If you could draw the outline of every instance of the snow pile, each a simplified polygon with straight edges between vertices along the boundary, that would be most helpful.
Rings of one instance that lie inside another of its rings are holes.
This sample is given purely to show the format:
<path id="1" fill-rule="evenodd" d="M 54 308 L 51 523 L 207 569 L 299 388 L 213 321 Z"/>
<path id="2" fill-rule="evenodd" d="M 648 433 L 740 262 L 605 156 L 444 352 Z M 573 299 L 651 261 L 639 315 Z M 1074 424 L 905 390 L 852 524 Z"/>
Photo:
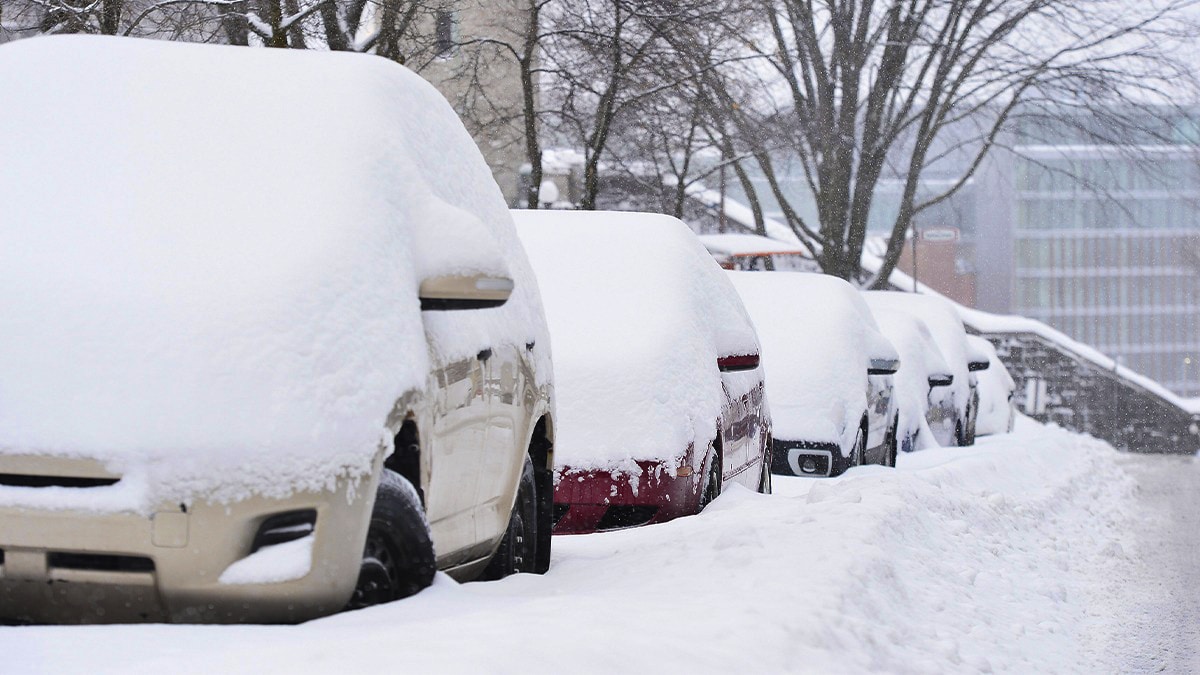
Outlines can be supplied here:
<path id="1" fill-rule="evenodd" d="M 967 407 L 971 399 L 970 390 L 971 375 L 966 367 L 968 358 L 965 329 L 962 321 L 956 313 L 953 304 L 940 297 L 893 291 L 869 291 L 862 294 L 871 309 L 892 309 L 902 311 L 920 319 L 926 324 L 954 378 L 953 383 L 941 389 L 952 397 L 961 419 L 965 419 Z"/>
<path id="2" fill-rule="evenodd" d="M 1011 398 L 1016 384 L 1007 369 L 1000 360 L 993 345 L 983 338 L 976 336 L 968 336 L 968 342 L 985 355 L 990 365 L 988 369 L 976 373 L 978 383 L 979 405 L 976 427 L 976 435 L 1004 433 L 1008 431 L 1014 414 Z"/>
<path id="3" fill-rule="evenodd" d="M 538 311 L 536 284 L 528 271 L 501 195 L 477 149 L 446 101 L 420 77 L 386 60 L 361 55 L 235 48 L 87 36 L 26 39 L 0 47 L 0 129 L 12 130 L 0 152 L 0 388 L 0 452 L 95 457 L 126 478 L 123 503 L 96 506 L 148 510 L 161 500 L 184 501 L 199 496 L 219 501 L 329 487 L 337 476 L 361 476 L 388 442 L 383 423 L 399 395 L 424 385 L 429 366 L 426 329 L 442 357 L 471 354 L 495 340 L 532 341 L 545 333 Z M 518 290 L 505 308 L 454 318 L 431 316 L 424 327 L 415 289 L 424 276 L 458 272 L 511 274 Z"/>
<path id="4" fill-rule="evenodd" d="M 898 434 L 899 438 L 916 437 L 916 450 L 938 446 L 927 420 L 931 397 L 939 400 L 945 390 L 944 386 L 930 389 L 929 380 L 931 376 L 944 376 L 952 373 L 927 326 L 922 320 L 902 311 L 885 307 L 875 307 L 873 313 L 883 334 L 896 348 L 900 357 L 901 365 L 894 377 L 893 386 L 898 402 L 899 421 Z"/>
<path id="5" fill-rule="evenodd" d="M 796 272 L 727 272 L 755 324 L 761 344 L 768 398 L 772 412 L 772 433 L 776 439 L 834 443 L 850 449 L 867 405 L 867 374 L 871 358 L 895 358 L 896 352 L 879 331 L 856 290 L 845 281 L 830 276 Z"/>
<path id="6" fill-rule="evenodd" d="M 670 462 L 680 457 L 691 442 L 703 445 L 713 438 L 725 396 L 716 360 L 722 356 L 753 354 L 759 350 L 754 330 L 736 293 L 720 268 L 681 221 L 662 215 L 606 212 L 514 211 L 517 228 L 541 285 L 555 356 L 557 410 L 556 463 L 576 469 L 635 469 L 634 459 L 658 459 Z"/>
<path id="7" fill-rule="evenodd" d="M 1105 622 L 1123 612 L 1109 588 L 1132 543 L 1133 490 L 1114 450 L 1096 440 L 1030 425 L 1009 436 L 986 438 L 973 448 L 937 449 L 900 457 L 900 468 L 862 467 L 835 479 L 776 478 L 776 495 L 759 495 L 740 489 L 723 494 L 705 513 L 657 526 L 555 540 L 555 558 L 548 576 L 518 575 L 496 583 L 457 585 L 441 575 L 431 589 L 405 601 L 294 626 L 142 626 L 0 628 L 0 650 L 24 672 L 218 673 L 303 672 L 451 672 L 534 673 L 651 671 L 656 672 L 1118 672 L 1115 664 L 1102 662 Z M 400 635 L 403 649 L 385 649 Z"/>

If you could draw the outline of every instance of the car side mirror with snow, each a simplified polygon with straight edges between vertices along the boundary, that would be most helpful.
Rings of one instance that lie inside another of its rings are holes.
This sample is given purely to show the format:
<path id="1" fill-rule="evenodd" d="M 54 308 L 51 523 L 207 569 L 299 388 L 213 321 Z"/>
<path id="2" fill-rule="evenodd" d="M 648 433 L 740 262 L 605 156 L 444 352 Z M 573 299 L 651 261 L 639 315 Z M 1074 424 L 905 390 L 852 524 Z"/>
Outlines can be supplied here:
<path id="1" fill-rule="evenodd" d="M 986 370 L 990 367 L 990 361 L 968 361 L 968 372 L 977 372 L 981 371 Z"/>
<path id="2" fill-rule="evenodd" d="M 871 358 L 868 370 L 868 375 L 892 375 L 900 368 L 900 362 L 898 359 L 890 358 Z"/>
<path id="3" fill-rule="evenodd" d="M 954 378 L 953 374 L 943 373 L 936 374 L 933 374 L 928 377 L 928 383 L 931 388 L 943 387 L 953 384 Z"/>
<path id="4" fill-rule="evenodd" d="M 514 288 L 514 282 L 511 278 L 487 275 L 442 275 L 428 278 L 422 281 L 419 288 L 419 297 L 422 311 L 438 311 L 493 308 L 504 305 L 510 297 Z"/>

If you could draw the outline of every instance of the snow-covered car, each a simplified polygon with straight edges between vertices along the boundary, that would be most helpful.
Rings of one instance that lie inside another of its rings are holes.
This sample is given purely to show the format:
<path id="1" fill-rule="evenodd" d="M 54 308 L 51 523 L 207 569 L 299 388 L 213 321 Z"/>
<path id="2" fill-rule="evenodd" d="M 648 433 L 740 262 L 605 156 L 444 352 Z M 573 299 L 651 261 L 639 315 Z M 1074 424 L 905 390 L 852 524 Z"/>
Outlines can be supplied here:
<path id="1" fill-rule="evenodd" d="M 517 228 L 541 287 L 553 345 L 557 411 L 555 513 L 555 533 L 583 533 L 656 523 L 697 512 L 733 482 L 758 491 L 770 491 L 769 448 L 770 420 L 764 398 L 764 377 L 754 328 L 729 280 L 685 225 L 672 217 L 654 214 L 559 211 L 515 211 Z"/>
<path id="2" fill-rule="evenodd" d="M 975 349 L 968 346 L 967 335 L 963 323 L 953 305 L 946 299 L 936 296 L 894 291 L 867 291 L 862 294 L 871 308 L 889 308 L 903 311 L 922 320 L 930 331 L 953 377 L 953 381 L 945 387 L 945 416 L 941 415 L 942 406 L 934 404 L 928 417 L 930 426 L 939 445 L 948 446 L 965 446 L 974 443 L 973 433 L 978 402 L 975 372 L 987 368 L 988 362 Z"/>
<path id="3" fill-rule="evenodd" d="M 938 444 L 930 427 L 953 415 L 952 400 L 945 389 L 953 382 L 953 375 L 926 324 L 921 319 L 900 310 L 876 306 L 872 311 L 882 332 L 899 352 L 901 365 L 894 378 L 898 412 L 897 438 L 900 451 L 909 452 Z"/>
<path id="4" fill-rule="evenodd" d="M 502 196 L 476 147 L 446 100 L 421 78 L 393 62 L 362 55 L 195 45 L 91 36 L 26 39 L 0 46 L 0 127 L 10 132 L 0 150 L 0 550 L 0 620 L 24 622 L 296 621 L 404 596 L 428 584 L 438 568 L 461 580 L 548 568 L 552 469 L 551 363 L 538 290 Z"/>
<path id="5" fill-rule="evenodd" d="M 797 272 L 732 272 L 728 273 L 754 323 L 759 336 L 772 414 L 772 472 L 787 475 L 839 475 L 852 466 L 867 463 L 894 465 L 897 416 L 892 377 L 899 365 L 899 355 L 880 331 L 858 291 L 841 279 L 826 275 Z"/>
<path id="6" fill-rule="evenodd" d="M 1012 401 L 1016 384 L 1007 369 L 1000 360 L 993 344 L 982 337 L 971 335 L 967 338 L 976 351 L 986 355 L 990 365 L 977 375 L 979 398 L 978 410 L 975 431 L 977 436 L 1007 433 L 1012 432 L 1015 421 L 1015 408 Z"/>

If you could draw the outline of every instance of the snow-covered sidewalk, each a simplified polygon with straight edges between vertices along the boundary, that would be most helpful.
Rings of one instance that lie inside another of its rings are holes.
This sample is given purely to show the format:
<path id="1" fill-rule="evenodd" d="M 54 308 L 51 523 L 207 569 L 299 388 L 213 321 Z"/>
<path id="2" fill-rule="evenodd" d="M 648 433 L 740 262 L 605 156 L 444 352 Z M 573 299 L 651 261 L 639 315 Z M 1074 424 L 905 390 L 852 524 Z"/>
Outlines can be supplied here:
<path id="1" fill-rule="evenodd" d="M 406 601 L 295 626 L 153 626 L 0 628 L 2 662 L 23 672 L 218 673 L 245 672 L 765 672 L 788 671 L 841 672 L 1100 672 L 1110 670 L 1102 660 L 1118 598 L 1108 592 L 1132 542 L 1134 488 L 1115 451 L 1098 441 L 1022 422 L 1014 435 L 981 440 L 975 448 L 934 450 L 901 457 L 899 468 L 863 467 L 834 480 L 778 479 L 771 497 L 738 489 L 724 495 L 702 515 L 652 527 L 556 540 L 554 567 L 544 578 L 524 575 L 495 583 L 458 585 L 441 575 L 434 587 Z"/>

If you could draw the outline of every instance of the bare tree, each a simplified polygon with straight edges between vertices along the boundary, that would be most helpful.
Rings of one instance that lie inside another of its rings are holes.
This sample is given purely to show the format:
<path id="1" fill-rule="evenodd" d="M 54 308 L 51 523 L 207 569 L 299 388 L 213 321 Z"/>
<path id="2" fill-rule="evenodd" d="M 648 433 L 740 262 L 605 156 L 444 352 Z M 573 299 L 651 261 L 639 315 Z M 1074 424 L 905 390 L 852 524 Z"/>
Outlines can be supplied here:
<path id="1" fill-rule="evenodd" d="M 1033 108 L 1052 115 L 1050 102 L 1094 110 L 1128 99 L 1163 100 L 1166 93 L 1182 93 L 1191 73 L 1170 51 L 1179 39 L 1196 34 L 1186 15 L 1195 0 L 1150 0 L 1144 3 L 1067 0 L 762 0 L 763 28 L 745 39 L 745 49 L 760 56 L 770 69 L 762 76 L 766 94 L 736 114 L 737 138 L 753 156 L 788 225 L 813 251 L 824 272 L 848 279 L 857 279 L 873 200 L 881 179 L 888 177 L 903 181 L 902 196 L 882 267 L 866 285 L 883 285 L 898 259 L 913 217 L 955 195 L 969 181 L 1018 116 Z M 818 214 L 815 223 L 802 216 L 795 195 L 785 192 L 775 163 L 781 155 L 795 158 Z M 954 162 L 959 168 L 942 190 L 922 190 L 925 171 Z"/>

